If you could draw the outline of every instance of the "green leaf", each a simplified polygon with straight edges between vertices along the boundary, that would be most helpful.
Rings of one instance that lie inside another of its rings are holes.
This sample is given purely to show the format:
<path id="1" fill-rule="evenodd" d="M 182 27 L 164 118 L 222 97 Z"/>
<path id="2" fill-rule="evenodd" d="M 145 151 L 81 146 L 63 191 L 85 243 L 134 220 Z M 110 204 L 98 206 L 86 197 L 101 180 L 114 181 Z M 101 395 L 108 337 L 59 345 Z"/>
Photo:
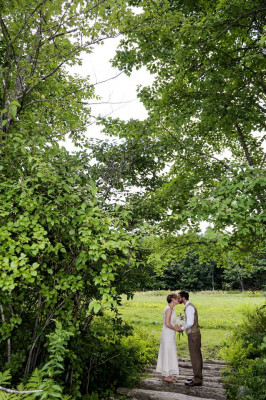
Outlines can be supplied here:
<path id="1" fill-rule="evenodd" d="M 100 311 L 101 307 L 101 304 L 97 303 L 95 303 L 93 307 L 94 311 L 95 315 L 96 314 Z"/>
<path id="2" fill-rule="evenodd" d="M 10 104 L 13 106 L 13 105 L 19 107 L 20 107 L 20 103 L 16 100 L 12 100 Z"/>

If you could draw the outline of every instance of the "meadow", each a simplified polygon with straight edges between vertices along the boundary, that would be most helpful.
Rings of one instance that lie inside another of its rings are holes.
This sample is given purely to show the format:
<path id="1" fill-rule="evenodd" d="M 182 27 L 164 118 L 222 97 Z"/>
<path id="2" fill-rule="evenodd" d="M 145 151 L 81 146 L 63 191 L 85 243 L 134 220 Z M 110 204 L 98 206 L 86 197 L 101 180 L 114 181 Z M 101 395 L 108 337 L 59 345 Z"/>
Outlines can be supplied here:
<path id="1" fill-rule="evenodd" d="M 246 292 L 242 293 L 222 292 L 200 292 L 190 294 L 190 301 L 197 307 L 199 316 L 199 323 L 201 327 L 202 339 L 202 352 L 204 358 L 219 358 L 219 352 L 231 330 L 243 320 L 243 313 L 252 308 L 265 304 L 265 296 L 260 292 Z M 166 304 L 166 297 L 169 292 L 165 291 L 156 291 L 152 292 L 146 292 L 136 293 L 133 299 L 128 300 L 124 297 L 120 310 L 124 320 L 133 325 L 135 339 L 142 339 L 150 341 L 155 347 L 159 347 L 162 322 L 163 311 Z M 186 333 L 176 336 L 177 349 L 179 357 L 189 357 L 188 353 Z M 176 314 L 184 313 L 184 305 L 175 306 Z"/>

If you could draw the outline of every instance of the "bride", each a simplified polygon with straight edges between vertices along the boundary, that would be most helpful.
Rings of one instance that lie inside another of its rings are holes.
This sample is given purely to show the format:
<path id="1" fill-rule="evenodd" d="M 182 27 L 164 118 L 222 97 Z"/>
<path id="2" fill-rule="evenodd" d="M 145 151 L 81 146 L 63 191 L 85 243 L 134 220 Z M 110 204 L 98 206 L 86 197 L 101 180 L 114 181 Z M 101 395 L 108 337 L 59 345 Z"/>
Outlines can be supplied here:
<path id="1" fill-rule="evenodd" d="M 179 302 L 178 295 L 174 294 L 169 294 L 167 297 L 167 302 L 168 304 L 164 310 L 163 315 L 163 325 L 161 337 L 161 341 L 159 351 L 156 372 L 161 373 L 163 377 L 163 381 L 168 382 L 172 382 L 176 381 L 175 376 L 179 376 L 179 370 L 178 363 L 176 346 L 175 341 L 175 332 L 177 331 L 177 327 L 174 325 L 176 318 L 176 314 L 174 308 Z"/>

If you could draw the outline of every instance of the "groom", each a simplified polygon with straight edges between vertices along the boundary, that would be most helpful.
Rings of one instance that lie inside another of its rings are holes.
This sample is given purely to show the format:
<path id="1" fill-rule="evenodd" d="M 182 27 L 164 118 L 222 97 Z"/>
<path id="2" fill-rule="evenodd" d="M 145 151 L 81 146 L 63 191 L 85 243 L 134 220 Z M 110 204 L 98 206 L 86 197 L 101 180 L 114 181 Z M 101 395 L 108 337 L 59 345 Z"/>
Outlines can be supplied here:
<path id="1" fill-rule="evenodd" d="M 202 366 L 201 339 L 201 335 L 199 326 L 198 321 L 198 315 L 196 307 L 189 301 L 189 293 L 185 291 L 179 291 L 179 304 L 185 304 L 185 317 L 186 322 L 184 326 L 177 327 L 178 332 L 186 331 L 188 338 L 188 343 L 190 356 L 194 377 L 186 381 L 184 385 L 191 386 L 202 386 Z"/>

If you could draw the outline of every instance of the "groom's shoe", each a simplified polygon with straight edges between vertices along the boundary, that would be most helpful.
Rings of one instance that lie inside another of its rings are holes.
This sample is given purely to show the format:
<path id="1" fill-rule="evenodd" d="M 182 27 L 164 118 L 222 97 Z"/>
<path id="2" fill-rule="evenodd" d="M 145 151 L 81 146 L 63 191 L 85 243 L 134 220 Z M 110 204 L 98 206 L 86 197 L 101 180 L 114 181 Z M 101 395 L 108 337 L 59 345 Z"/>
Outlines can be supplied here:
<path id="1" fill-rule="evenodd" d="M 193 381 L 193 378 L 189 378 L 184 382 L 187 382 L 188 383 Z"/>
<path id="2" fill-rule="evenodd" d="M 185 385 L 188 386 L 202 386 L 202 382 L 195 382 L 192 380 L 193 381 L 188 382 L 190 381 L 185 382 Z"/>

